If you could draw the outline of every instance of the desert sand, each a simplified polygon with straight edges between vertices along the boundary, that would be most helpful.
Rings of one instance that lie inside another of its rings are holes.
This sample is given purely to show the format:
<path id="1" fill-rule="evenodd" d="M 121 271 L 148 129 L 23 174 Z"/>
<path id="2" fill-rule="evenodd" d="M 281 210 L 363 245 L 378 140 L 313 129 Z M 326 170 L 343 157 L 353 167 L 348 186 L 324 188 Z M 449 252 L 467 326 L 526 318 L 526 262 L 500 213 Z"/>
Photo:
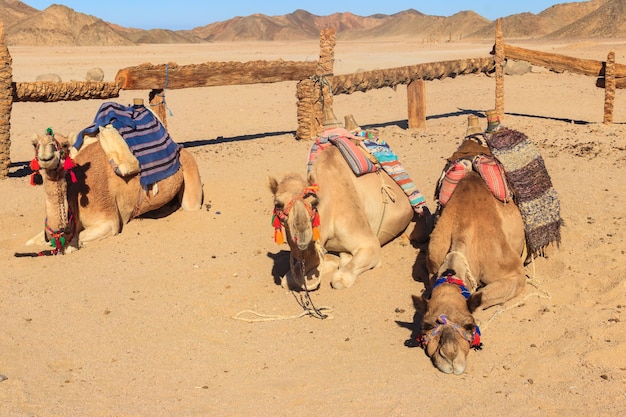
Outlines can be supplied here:
<path id="1" fill-rule="evenodd" d="M 169 134 L 195 154 L 204 184 L 205 204 L 201 210 L 146 217 L 128 222 L 120 235 L 96 242 L 66 256 L 15 258 L 14 253 L 44 249 L 24 245 L 44 227 L 44 189 L 29 185 L 28 162 L 33 158 L 32 135 L 51 127 L 62 134 L 89 126 L 102 102 L 14 103 L 11 121 L 12 175 L 0 181 L 0 405 L 1 416 L 442 416 L 465 415 L 504 416 L 618 416 L 626 411 L 626 208 L 626 183 L 621 171 L 626 164 L 626 94 L 618 90 L 613 125 L 603 125 L 604 90 L 595 87 L 595 78 L 534 68 L 529 74 L 505 77 L 505 126 L 522 131 L 538 146 L 559 197 L 564 223 L 561 243 L 526 267 L 528 284 L 524 294 L 502 306 L 478 312 L 484 349 L 470 353 L 466 372 L 458 377 L 437 371 L 421 349 L 404 347 L 413 332 L 415 310 L 412 299 L 425 289 L 412 273 L 420 250 L 403 235 L 383 248 L 382 266 L 360 276 L 353 287 L 336 291 L 326 282 L 310 296 L 316 306 L 331 308 L 333 317 L 323 320 L 304 315 L 297 296 L 280 286 L 280 276 L 286 272 L 290 247 L 273 243 L 271 222 L 272 198 L 266 180 L 293 171 L 304 172 L 310 142 L 293 139 L 297 127 L 295 82 L 166 91 Z M 407 129 L 406 86 L 334 97 L 334 111 L 339 118 L 352 113 L 362 127 L 374 129 L 391 145 L 434 211 L 433 193 L 446 159 L 463 138 L 468 115 L 495 107 L 495 79 L 481 74 L 427 82 L 427 128 Z M 187 45 L 161 45 L 114 48 L 12 47 L 14 81 L 33 81 L 38 74 L 57 73 L 65 80 L 82 80 L 91 67 L 102 67 L 109 82 L 120 68 L 146 62 L 187 64 L 214 61 L 269 59 L 316 60 L 320 50 L 316 41 Z M 491 43 L 430 45 L 391 39 L 378 41 L 337 43 L 335 73 L 489 55 Z M 615 49 L 617 62 L 626 63 L 626 43 L 591 41 L 556 44 L 524 42 L 520 46 L 602 61 Z M 123 91 L 117 101 L 128 105 L 134 97 L 147 98 L 147 91 Z M 257 313 L 266 321 L 250 322 L 234 318 L 245 310 Z"/>

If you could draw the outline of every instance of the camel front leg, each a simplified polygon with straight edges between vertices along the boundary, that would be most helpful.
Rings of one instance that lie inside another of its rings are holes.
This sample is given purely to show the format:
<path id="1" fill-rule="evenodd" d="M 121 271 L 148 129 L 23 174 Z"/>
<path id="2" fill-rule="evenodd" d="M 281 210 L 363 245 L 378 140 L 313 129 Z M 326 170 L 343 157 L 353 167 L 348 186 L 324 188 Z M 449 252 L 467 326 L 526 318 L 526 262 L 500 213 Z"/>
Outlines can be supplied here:
<path id="1" fill-rule="evenodd" d="M 352 253 L 352 258 L 345 265 L 341 265 L 339 269 L 334 272 L 331 281 L 332 288 L 339 289 L 348 288 L 352 286 L 358 276 L 362 273 L 379 265 L 380 261 L 381 247 L 376 239 L 375 244 L 359 248 Z"/>
<path id="2" fill-rule="evenodd" d="M 511 299 L 517 296 L 523 291 L 525 284 L 525 275 L 522 273 L 516 272 L 507 276 L 499 277 L 497 281 L 491 282 L 475 293 L 470 297 L 480 299 L 480 308 L 485 309 L 497 305 L 502 304 Z"/>
<path id="3" fill-rule="evenodd" d="M 84 228 L 79 234 L 78 239 L 78 247 L 83 247 L 86 243 L 112 236 L 118 235 L 120 228 L 119 223 L 113 220 L 109 220 L 94 224 Z"/>

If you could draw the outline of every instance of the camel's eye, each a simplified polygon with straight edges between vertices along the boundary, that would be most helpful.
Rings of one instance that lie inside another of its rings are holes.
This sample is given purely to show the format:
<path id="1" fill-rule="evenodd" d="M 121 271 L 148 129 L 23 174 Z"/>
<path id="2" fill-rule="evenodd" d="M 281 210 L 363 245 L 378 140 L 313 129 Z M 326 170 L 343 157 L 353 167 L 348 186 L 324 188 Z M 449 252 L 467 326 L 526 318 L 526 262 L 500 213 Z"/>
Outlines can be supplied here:
<path id="1" fill-rule="evenodd" d="M 284 203 L 280 201 L 275 201 L 274 206 L 275 210 L 283 210 L 284 208 Z"/>
<path id="2" fill-rule="evenodd" d="M 473 323 L 468 323 L 470 324 L 466 324 L 463 326 L 465 330 L 469 331 L 467 332 L 472 332 L 474 330 L 475 326 L 475 324 Z"/>
<path id="3" fill-rule="evenodd" d="M 311 206 L 313 209 L 317 209 L 319 202 L 320 201 L 316 198 L 311 202 Z"/>

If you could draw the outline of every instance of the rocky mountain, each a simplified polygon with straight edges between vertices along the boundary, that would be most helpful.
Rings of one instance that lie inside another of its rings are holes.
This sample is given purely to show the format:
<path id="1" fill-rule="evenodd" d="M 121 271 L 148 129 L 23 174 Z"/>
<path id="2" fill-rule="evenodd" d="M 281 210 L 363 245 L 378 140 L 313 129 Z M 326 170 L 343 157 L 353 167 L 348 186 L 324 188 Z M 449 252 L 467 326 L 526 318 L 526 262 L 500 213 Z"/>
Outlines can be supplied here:
<path id="1" fill-rule="evenodd" d="M 582 38 L 603 38 L 622 37 L 626 36 L 626 1 L 622 0 L 612 0 L 604 2 L 598 1 L 593 3 L 601 3 L 598 7 L 574 22 L 564 26 L 548 35 L 549 38 L 569 38 L 573 37 Z"/>
<path id="2" fill-rule="evenodd" d="M 54 4 L 42 11 L 33 8 L 18 0 L 0 0 L 0 19 L 5 29 L 5 40 L 8 45 L 46 45 L 77 46 L 100 45 L 129 45 L 147 43 L 183 43 L 292 40 L 317 39 L 322 28 L 333 27 L 337 30 L 337 39 L 402 38 L 427 42 L 452 41 L 464 39 L 493 39 L 496 22 L 488 20 L 472 11 L 463 11 L 448 17 L 427 15 L 412 9 L 391 15 L 378 14 L 364 17 L 347 12 L 321 16 L 314 15 L 304 10 L 297 10 L 284 16 L 269 16 L 261 14 L 239 17 L 187 30 L 175 31 L 157 28 L 149 30 L 122 27 L 92 16 L 79 13 L 65 6 Z M 505 38 L 524 39 L 554 38 L 558 39 L 607 38 L 626 37 L 626 0 L 592 0 L 557 4 L 537 14 L 523 13 L 502 17 L 501 21 Z"/>

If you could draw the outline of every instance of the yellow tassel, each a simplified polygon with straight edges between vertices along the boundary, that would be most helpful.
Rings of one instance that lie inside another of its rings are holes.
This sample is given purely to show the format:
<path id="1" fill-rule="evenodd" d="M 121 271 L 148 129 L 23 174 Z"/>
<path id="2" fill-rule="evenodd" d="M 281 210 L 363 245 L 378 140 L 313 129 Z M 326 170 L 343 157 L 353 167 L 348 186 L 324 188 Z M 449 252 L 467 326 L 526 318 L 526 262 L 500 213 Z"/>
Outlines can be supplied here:
<path id="1" fill-rule="evenodd" d="M 275 236 L 274 236 L 276 244 L 283 244 L 284 242 L 284 238 L 281 230 L 279 229 L 275 229 Z"/>
<path id="2" fill-rule="evenodd" d="M 313 230 L 312 236 L 313 241 L 315 241 L 319 240 L 320 236 L 320 234 L 319 227 L 314 227 Z"/>

